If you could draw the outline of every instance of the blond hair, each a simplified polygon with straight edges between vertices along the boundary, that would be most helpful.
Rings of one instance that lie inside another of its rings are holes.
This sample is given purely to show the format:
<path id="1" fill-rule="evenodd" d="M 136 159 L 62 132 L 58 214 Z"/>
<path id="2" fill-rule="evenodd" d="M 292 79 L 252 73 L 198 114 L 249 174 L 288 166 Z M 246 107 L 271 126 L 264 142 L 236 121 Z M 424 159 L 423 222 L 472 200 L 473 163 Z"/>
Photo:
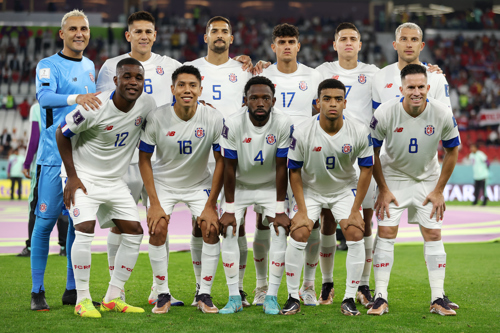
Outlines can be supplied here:
<path id="1" fill-rule="evenodd" d="M 61 28 L 62 30 L 63 26 L 68 18 L 71 17 L 83 17 L 87 22 L 88 24 L 88 17 L 84 14 L 83 10 L 79 10 L 75 9 L 69 12 L 64 15 L 61 21 Z"/>
<path id="2" fill-rule="evenodd" d="M 407 22 L 405 23 L 404 23 L 399 26 L 398 27 L 395 32 L 395 39 L 397 42 L 398 36 L 401 32 L 401 30 L 405 28 L 409 29 L 416 30 L 418 31 L 423 41 L 423 34 L 422 29 L 416 24 L 411 22 Z"/>

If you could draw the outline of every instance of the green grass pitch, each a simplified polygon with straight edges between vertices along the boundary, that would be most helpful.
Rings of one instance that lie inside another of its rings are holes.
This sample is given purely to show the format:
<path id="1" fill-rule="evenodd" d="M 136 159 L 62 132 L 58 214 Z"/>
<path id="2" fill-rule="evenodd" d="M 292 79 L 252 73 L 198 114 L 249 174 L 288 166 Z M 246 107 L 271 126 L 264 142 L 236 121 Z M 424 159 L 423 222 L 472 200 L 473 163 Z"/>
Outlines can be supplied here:
<path id="1" fill-rule="evenodd" d="M 169 283 L 172 294 L 186 303 L 185 307 L 172 307 L 169 313 L 162 315 L 151 314 L 152 306 L 147 303 L 152 277 L 149 259 L 146 253 L 140 253 L 138 262 L 126 287 L 127 302 L 145 308 L 146 312 L 142 314 L 105 313 L 101 319 L 87 319 L 73 315 L 73 306 L 62 306 L 61 298 L 65 285 L 66 258 L 53 255 L 49 256 L 46 278 L 47 303 L 51 306 L 51 312 L 34 312 L 30 310 L 30 292 L 31 284 L 29 259 L 10 256 L 0 256 L 0 272 L 2 272 L 0 302 L 1 332 L 150 332 L 167 330 L 171 332 L 292 332 L 297 331 L 334 332 L 496 332 L 500 331 L 500 296 L 499 265 L 500 243 L 451 244 L 445 245 L 448 254 L 445 289 L 449 297 L 460 306 L 456 317 L 444 317 L 429 313 L 430 290 L 423 255 L 423 245 L 398 245 L 395 249 L 395 265 L 392 272 L 389 290 L 390 312 L 382 317 L 367 316 L 366 310 L 357 305 L 363 315 L 357 317 L 347 317 L 341 314 L 340 307 L 345 287 L 346 272 L 345 267 L 346 252 L 337 250 L 334 275 L 336 295 L 332 306 L 302 307 L 302 312 L 293 316 L 265 316 L 261 307 L 253 306 L 233 315 L 205 315 L 189 305 L 192 301 L 195 284 L 190 253 L 171 253 Z M 109 281 L 106 254 L 94 254 L 92 258 L 91 290 L 94 300 L 99 300 L 105 293 Z M 215 304 L 221 309 L 227 301 L 227 289 L 222 264 L 220 260 L 212 294 Z M 255 272 L 250 251 L 244 289 L 249 293 L 249 301 L 253 300 L 252 291 L 255 285 Z M 279 293 L 279 303 L 283 306 L 287 297 L 285 278 L 283 280 Z M 321 274 L 318 268 L 316 278 L 316 289 L 319 294 L 321 287 Z M 375 287 L 372 274 L 371 288 Z"/>

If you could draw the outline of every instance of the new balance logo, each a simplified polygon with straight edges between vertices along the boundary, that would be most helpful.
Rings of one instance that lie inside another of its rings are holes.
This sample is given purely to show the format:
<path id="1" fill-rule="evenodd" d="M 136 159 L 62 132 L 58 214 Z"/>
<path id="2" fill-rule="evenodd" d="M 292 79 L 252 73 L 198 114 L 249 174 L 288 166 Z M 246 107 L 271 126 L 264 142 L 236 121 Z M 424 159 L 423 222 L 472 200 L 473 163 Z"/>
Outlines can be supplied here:
<path id="1" fill-rule="evenodd" d="M 258 259 L 254 258 L 254 261 L 257 262 L 261 262 L 265 259 L 264 258 Z"/>
<path id="2" fill-rule="evenodd" d="M 122 269 L 126 269 L 127 271 L 132 272 L 133 270 L 133 268 L 129 268 L 123 265 L 121 267 Z"/>
<path id="3" fill-rule="evenodd" d="M 318 264 L 318 262 L 311 264 L 310 263 L 306 263 L 306 265 L 312 267 L 316 267 Z"/>
<path id="4" fill-rule="evenodd" d="M 114 266 L 109 266 L 109 270 L 112 271 L 114 270 Z"/>
<path id="5" fill-rule="evenodd" d="M 201 261 L 192 261 L 193 265 L 201 265 Z"/>
<path id="6" fill-rule="evenodd" d="M 74 265 L 74 268 L 77 269 L 90 269 L 91 265 Z"/>
<path id="7" fill-rule="evenodd" d="M 403 127 L 398 127 L 393 131 L 399 133 L 403 132 Z"/>
<path id="8" fill-rule="evenodd" d="M 109 127 L 108 125 L 105 129 L 105 130 L 109 131 L 113 129 L 113 127 L 111 124 Z"/>
<path id="9" fill-rule="evenodd" d="M 174 136 L 175 135 L 175 131 L 168 131 L 166 136 Z"/>
<path id="10" fill-rule="evenodd" d="M 321 151 L 322 147 L 315 147 L 314 146 L 313 151 L 317 151 L 317 152 Z"/>
<path id="11" fill-rule="evenodd" d="M 252 139 L 250 138 L 245 138 L 243 141 L 243 143 L 250 143 Z"/>
<path id="12" fill-rule="evenodd" d="M 160 275 L 156 276 L 156 278 L 162 281 L 165 281 L 165 276 L 158 276 Z"/>
<path id="13" fill-rule="evenodd" d="M 324 253 L 320 252 L 320 257 L 323 257 L 327 258 L 332 256 L 332 253 Z"/>
<path id="14" fill-rule="evenodd" d="M 246 267 L 246 265 L 239 265 L 239 269 L 245 269 Z"/>
<path id="15" fill-rule="evenodd" d="M 279 263 L 277 262 L 272 261 L 272 265 L 273 265 L 277 267 L 282 267 L 286 264 L 283 262 Z"/>
<path id="16" fill-rule="evenodd" d="M 232 268 L 230 267 L 234 266 L 234 263 L 223 263 L 223 266 L 227 268 Z"/>
<path id="17" fill-rule="evenodd" d="M 394 85 L 391 83 L 390 83 L 386 85 L 385 88 L 390 88 Z"/>
<path id="18" fill-rule="evenodd" d="M 287 271 L 286 275 L 292 277 L 296 274 L 288 272 Z"/>
<path id="19" fill-rule="evenodd" d="M 382 263 L 378 264 L 376 264 L 373 266 L 378 268 L 381 267 L 389 267 L 389 263 Z"/>
<path id="20" fill-rule="evenodd" d="M 205 276 L 203 279 L 206 281 L 210 282 L 211 280 L 212 282 L 213 276 Z"/>
<path id="21" fill-rule="evenodd" d="M 358 284 L 361 282 L 359 281 L 352 280 L 352 282 L 350 283 L 354 284 Z"/>

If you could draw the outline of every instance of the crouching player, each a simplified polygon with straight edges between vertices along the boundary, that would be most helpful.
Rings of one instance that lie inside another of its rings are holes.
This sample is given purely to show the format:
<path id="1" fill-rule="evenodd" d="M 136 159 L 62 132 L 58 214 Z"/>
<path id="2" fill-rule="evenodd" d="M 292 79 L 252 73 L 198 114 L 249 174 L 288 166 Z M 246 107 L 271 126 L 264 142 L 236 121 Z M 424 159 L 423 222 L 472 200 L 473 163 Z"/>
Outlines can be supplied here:
<path id="1" fill-rule="evenodd" d="M 122 233 L 121 245 L 116 255 L 116 265 L 106 294 L 100 308 L 102 312 L 110 311 L 125 312 L 145 312 L 142 308 L 130 306 L 121 300 L 120 293 L 134 268 L 137 260 L 143 235 L 137 208 L 128 188 L 122 179 L 126 172 L 140 136 L 141 126 L 148 113 L 156 108 L 155 100 L 146 94 L 142 94 L 144 79 L 144 67 L 134 58 L 126 58 L 117 64 L 114 80 L 117 89 L 98 95 L 103 104 L 98 111 L 86 111 L 81 105 L 68 114 L 56 134 L 57 143 L 67 174 L 67 181 L 64 191 L 64 202 L 74 222 L 76 236 L 71 253 L 77 292 L 77 303 L 75 309 L 75 314 L 85 317 L 97 318 L 102 316 L 93 306 L 89 288 L 91 261 L 91 243 L 93 239 L 97 215 L 98 221 L 113 221 L 101 224 L 101 228 L 108 228 L 116 225 Z"/>
<path id="2" fill-rule="evenodd" d="M 289 298 L 280 313 L 287 315 L 294 314 L 300 311 L 299 291 L 300 276 L 304 262 L 304 250 L 315 221 L 319 219 L 322 208 L 328 208 L 341 226 L 347 241 L 348 249 L 346 264 L 347 274 L 345 295 L 341 307 L 342 313 L 346 315 L 359 315 L 354 302 L 364 266 L 365 257 L 364 242 L 364 222 L 359 211 L 369 186 L 372 174 L 373 158 L 372 141 L 368 127 L 357 121 L 344 119 L 343 112 L 346 105 L 345 94 L 346 88 L 339 80 L 328 79 L 319 84 L 317 104 L 320 108 L 320 114 L 300 124 L 294 132 L 288 155 L 288 167 L 290 171 L 290 183 L 294 196 L 289 242 L 286 253 L 286 275 Z M 353 165 L 357 157 L 361 172 L 358 180 Z"/>
<path id="3" fill-rule="evenodd" d="M 222 186 L 223 168 L 223 160 L 220 153 L 219 138 L 222 131 L 223 117 L 220 112 L 210 107 L 199 104 L 198 99 L 202 92 L 200 71 L 196 68 L 189 65 L 179 67 L 173 72 L 171 89 L 176 101 L 173 105 L 165 105 L 150 113 L 140 142 L 139 167 L 149 199 L 147 219 L 150 237 L 149 242 L 149 256 L 157 286 L 158 298 L 152 313 L 168 313 L 171 303 L 171 297 L 168 285 L 168 258 L 165 244 L 167 237 L 169 220 L 175 204 L 182 202 L 187 204 L 193 216 L 193 227 L 197 224 L 201 227 L 204 241 L 202 251 L 202 278 L 199 292 L 197 296 L 198 308 L 205 313 L 217 313 L 218 309 L 212 302 L 210 294 L 218 263 L 220 251 L 217 209 L 217 198 Z M 208 168 L 208 159 L 212 148 L 216 163 L 213 179 Z M 152 167 L 150 158 L 157 146 L 157 158 Z"/>
<path id="4" fill-rule="evenodd" d="M 293 128 L 291 118 L 281 111 L 273 108 L 276 100 L 274 84 L 267 78 L 258 76 L 248 80 L 244 90 L 244 100 L 247 107 L 225 119 L 221 142 L 224 159 L 224 183 L 225 201 L 222 205 L 223 214 L 220 219 L 222 234 L 225 238 L 222 244 L 222 258 L 229 291 L 229 302 L 219 313 L 228 314 L 242 311 L 242 298 L 238 288 L 239 272 L 239 262 L 238 229 L 243 224 L 245 208 L 252 205 L 259 205 L 270 222 L 269 226 L 273 231 L 270 252 L 270 288 L 263 304 L 265 314 L 279 314 L 277 295 L 284 268 L 286 244 L 286 239 L 290 222 L 284 208 L 287 185 L 287 177 L 286 158 Z"/>

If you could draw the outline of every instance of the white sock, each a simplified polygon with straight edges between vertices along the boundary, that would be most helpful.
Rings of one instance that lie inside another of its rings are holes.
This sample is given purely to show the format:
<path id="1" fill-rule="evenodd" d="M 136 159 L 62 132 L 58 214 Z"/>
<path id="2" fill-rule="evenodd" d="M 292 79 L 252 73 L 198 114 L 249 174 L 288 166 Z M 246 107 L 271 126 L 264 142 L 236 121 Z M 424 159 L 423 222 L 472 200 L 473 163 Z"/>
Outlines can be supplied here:
<path id="1" fill-rule="evenodd" d="M 119 287 L 109 284 L 107 292 L 104 299 L 105 302 L 109 302 L 121 296 L 120 295 L 121 290 Z"/>
<path id="2" fill-rule="evenodd" d="M 220 243 L 218 242 L 215 244 L 210 244 L 203 242 L 203 246 L 201 260 L 202 262 L 201 275 L 203 278 L 201 280 L 199 294 L 211 294 L 211 290 L 217 269 L 218 264 L 219 260 L 220 250 Z"/>
<path id="3" fill-rule="evenodd" d="M 344 299 L 352 298 L 355 299 L 358 287 L 359 287 L 365 261 L 365 257 L 364 240 L 358 241 L 346 241 L 348 248 L 346 263 L 347 276 L 346 281 L 346 288 L 345 292 Z"/>
<path id="4" fill-rule="evenodd" d="M 442 298 L 444 294 L 444 284 L 446 264 L 446 254 L 442 240 L 438 241 L 424 242 L 424 250 L 426 263 L 427 265 L 429 281 L 431 289 L 431 302 L 435 301 L 438 298 Z"/>
<path id="5" fill-rule="evenodd" d="M 191 255 L 194 272 L 197 285 L 201 283 L 201 275 L 202 263 L 201 259 L 202 255 L 203 239 L 202 237 L 196 237 L 192 235 L 191 234 L 190 249 Z"/>
<path id="6" fill-rule="evenodd" d="M 375 282 L 376 289 L 374 299 L 381 297 L 388 301 L 388 294 L 387 290 L 390 278 L 390 274 L 394 263 L 394 247 L 395 239 L 389 239 L 381 238 L 377 235 L 376 245 L 373 258 L 373 263 Z"/>
<path id="7" fill-rule="evenodd" d="M 110 284 L 120 289 L 124 289 L 125 284 L 128 280 L 135 266 L 139 253 L 141 243 L 143 236 L 142 234 L 138 235 L 128 234 L 122 233 L 122 241 L 116 255 L 114 272 L 111 278 Z M 115 297 L 110 299 L 106 293 L 105 301 L 108 302 L 117 297 Z"/>
<path id="8" fill-rule="evenodd" d="M 304 272 L 303 279 L 303 286 L 306 287 L 314 285 L 316 271 L 318 264 L 320 249 L 320 228 L 315 228 L 317 229 L 313 229 L 308 239 L 306 247 L 304 252 L 305 256 Z"/>
<path id="9" fill-rule="evenodd" d="M 327 235 L 321 234 L 320 245 L 320 258 L 319 256 L 320 263 L 320 267 L 322 274 L 322 283 L 333 283 L 334 258 L 337 246 L 336 233 L 332 235 Z"/>
<path id="10" fill-rule="evenodd" d="M 109 232 L 107 238 L 107 250 L 108 266 L 110 277 L 113 273 L 116 254 L 118 250 L 119 246 L 121 242 L 121 234 L 116 234 L 110 231 Z"/>
<path id="11" fill-rule="evenodd" d="M 304 264 L 304 250 L 308 244 L 305 242 L 299 242 L 290 237 L 285 257 L 286 279 L 288 290 L 289 295 L 295 299 L 299 299 L 299 292 L 300 278 L 302 267 Z"/>
<path id="12" fill-rule="evenodd" d="M 266 295 L 273 296 L 277 296 L 280 284 L 271 283 L 271 281 L 268 288 L 268 293 L 267 291 Z"/>
<path id="13" fill-rule="evenodd" d="M 226 230 L 226 236 L 222 242 L 222 247 L 221 251 L 224 269 L 228 286 L 231 285 L 236 285 L 237 287 L 239 276 L 239 256 L 240 258 L 238 243 L 238 235 L 233 236 L 233 227 L 229 226 Z M 229 295 L 233 296 L 240 295 L 238 290 L 236 287 L 236 293 L 233 287 L 231 295 L 231 289 Z"/>
<path id="14" fill-rule="evenodd" d="M 243 290 L 243 282 L 247 263 L 248 253 L 247 237 L 246 236 L 238 237 L 238 242 L 240 254 L 239 267 L 239 282 L 238 284 L 239 290 Z"/>
<path id="15" fill-rule="evenodd" d="M 280 285 L 285 267 L 285 258 L 287 243 L 286 245 L 287 237 L 284 228 L 278 226 L 279 233 L 279 237 L 276 233 L 272 223 L 270 224 L 271 236 L 271 245 L 269 253 L 269 260 L 270 264 L 269 273 L 269 281 L 270 285 L 274 285 L 279 287 Z M 276 295 L 270 293 L 271 287 L 268 291 L 268 295 L 277 296 L 277 288 L 276 291 Z"/>
<path id="16" fill-rule="evenodd" d="M 77 304 L 86 298 L 90 298 L 89 285 L 91 262 L 91 244 L 95 234 L 85 233 L 75 231 L 75 238 L 71 253 L 76 289 L 77 289 Z"/>
<path id="17" fill-rule="evenodd" d="M 365 259 L 364 267 L 361 279 L 360 285 L 363 286 L 369 286 L 370 277 L 373 258 L 373 246 L 374 240 L 373 236 L 366 236 L 368 237 L 364 237 Z"/>
<path id="18" fill-rule="evenodd" d="M 170 293 L 168 285 L 168 273 L 167 268 L 168 264 L 167 253 L 165 245 L 156 246 L 148 243 L 148 250 L 151 266 L 153 271 L 153 275 L 156 287 L 157 293 L 160 294 L 168 294 Z"/>
<path id="19" fill-rule="evenodd" d="M 253 255 L 256 272 L 257 287 L 263 287 L 268 285 L 267 281 L 268 263 L 268 257 L 271 241 L 271 230 L 262 230 L 256 229 L 255 232 L 253 246 Z"/>

